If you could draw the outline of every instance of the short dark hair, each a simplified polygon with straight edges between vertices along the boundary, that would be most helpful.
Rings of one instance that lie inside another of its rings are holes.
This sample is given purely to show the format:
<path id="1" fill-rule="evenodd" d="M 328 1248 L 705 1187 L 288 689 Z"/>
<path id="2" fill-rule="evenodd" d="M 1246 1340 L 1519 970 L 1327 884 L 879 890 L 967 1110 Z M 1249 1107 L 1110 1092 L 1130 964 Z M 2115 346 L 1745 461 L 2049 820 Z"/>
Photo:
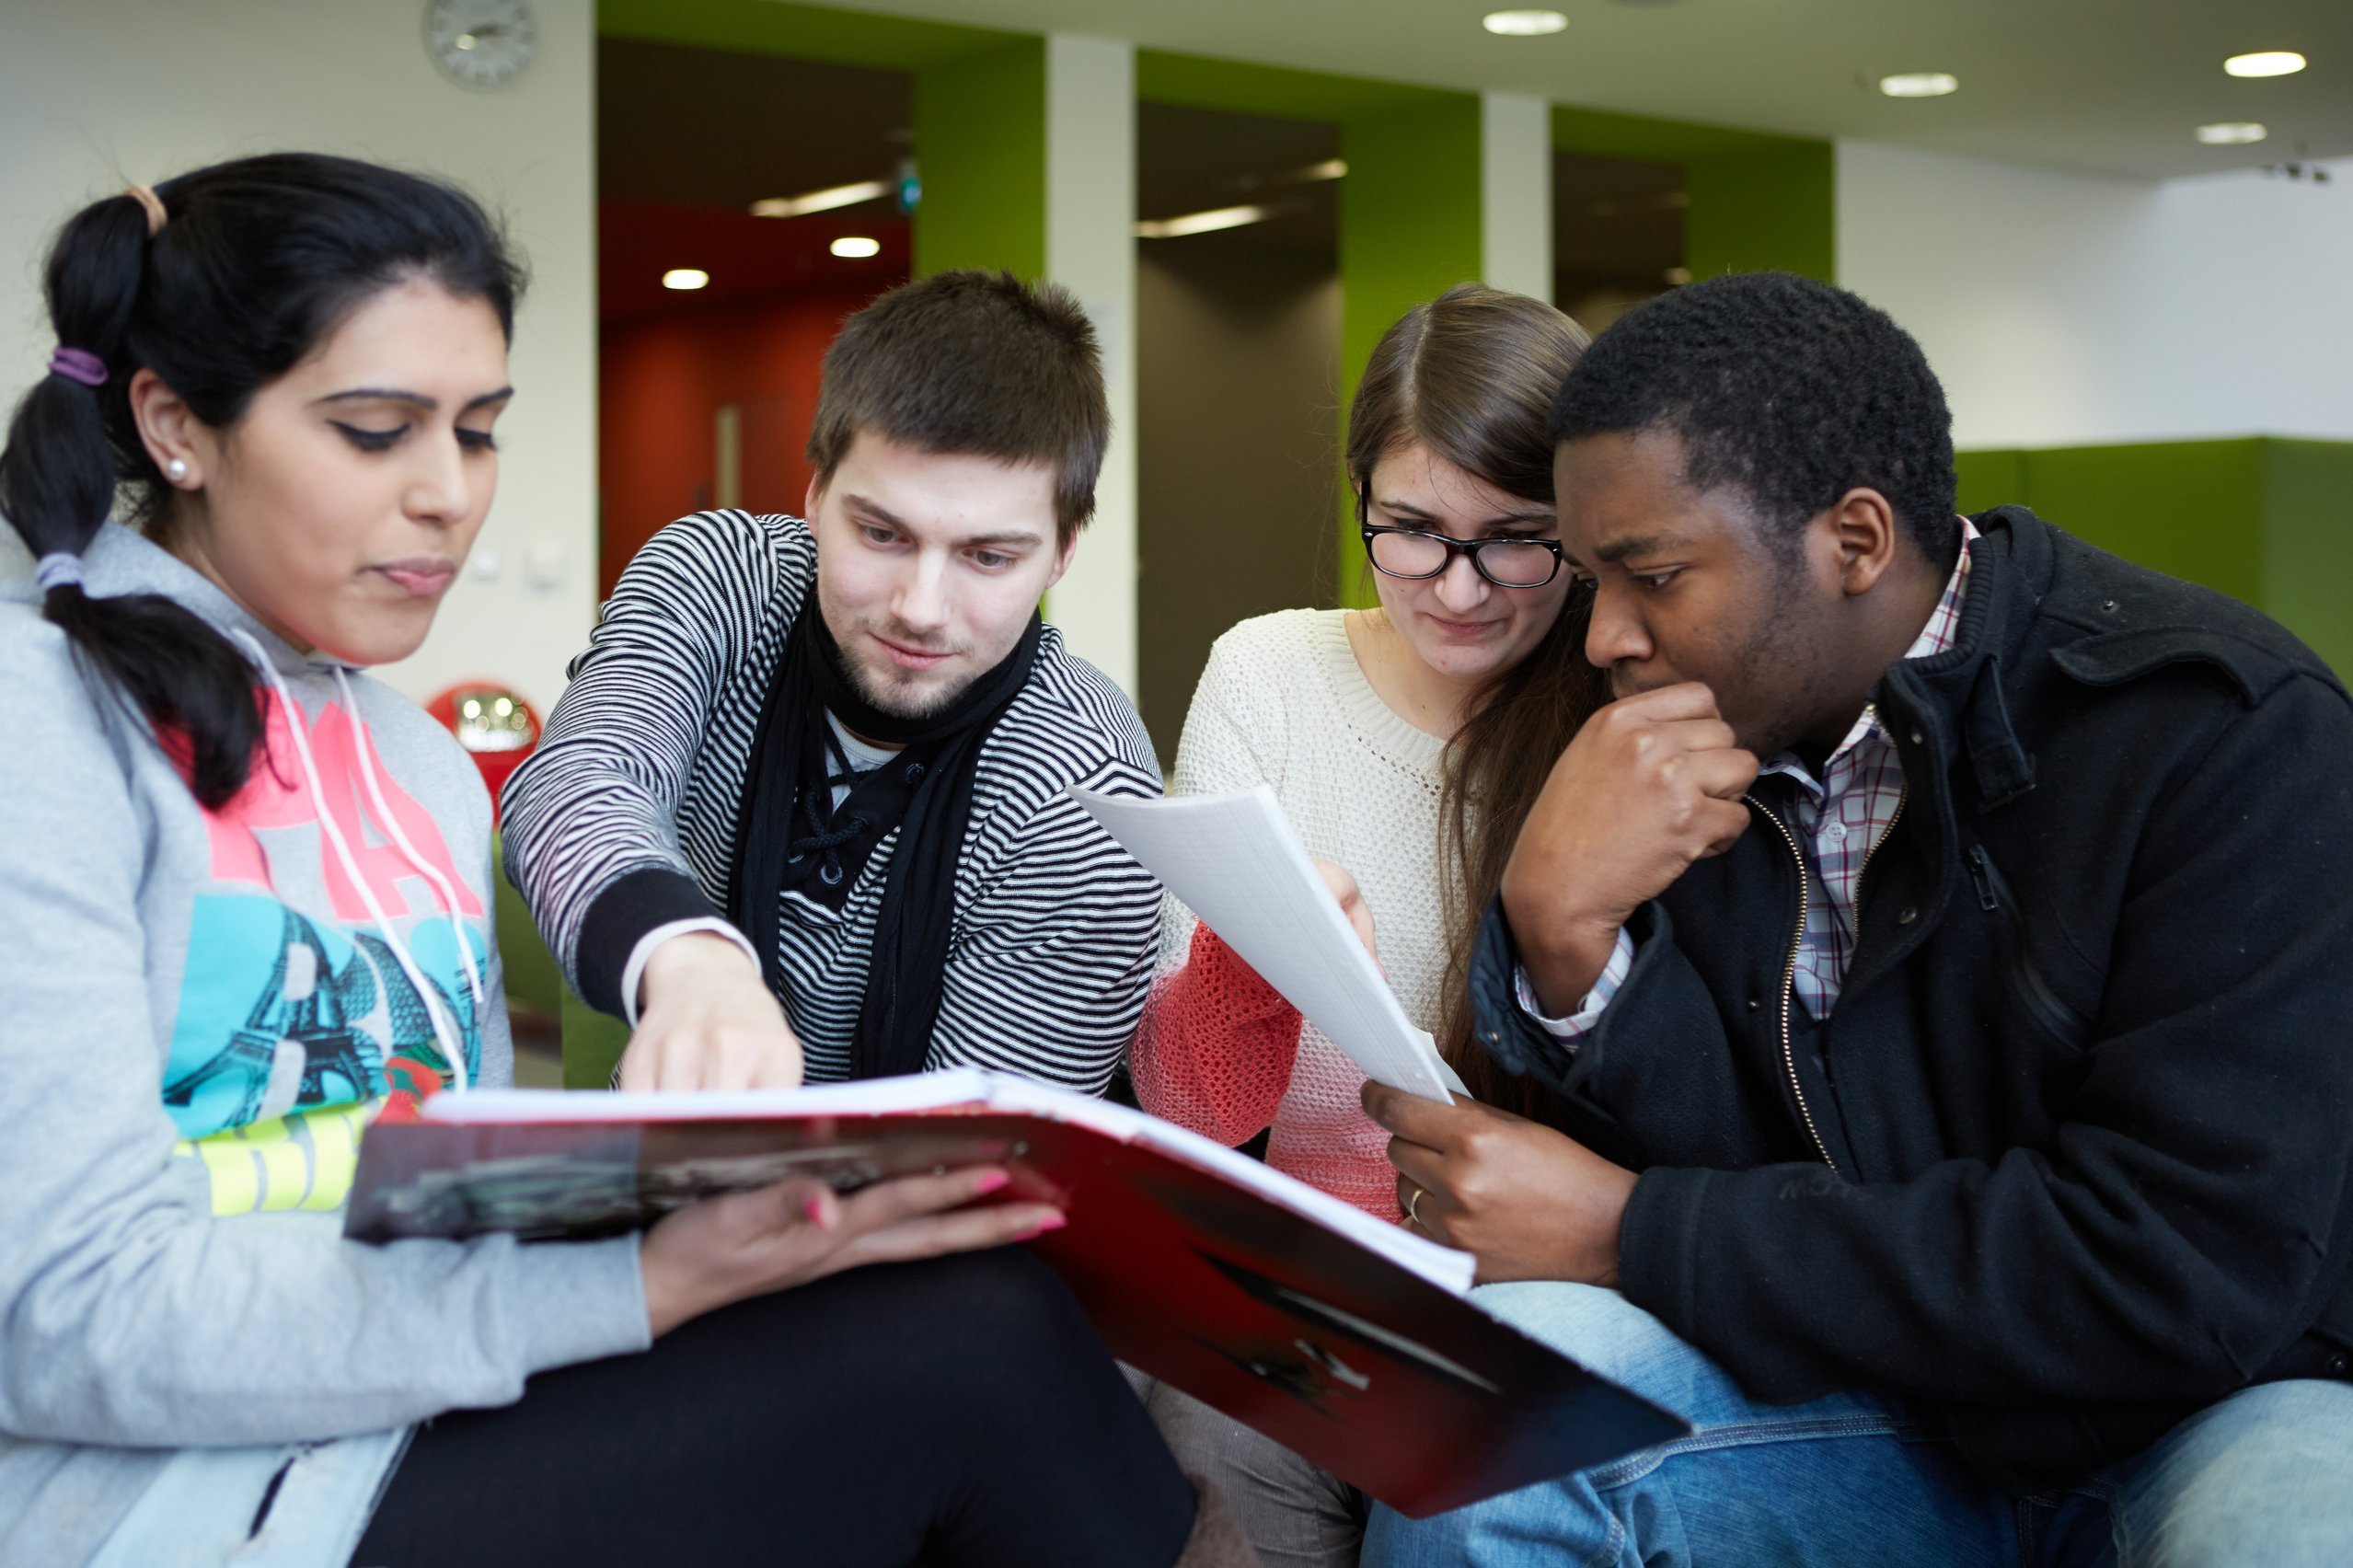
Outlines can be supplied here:
<path id="1" fill-rule="evenodd" d="M 1110 436 L 1111 420 L 1095 330 L 1075 296 L 1057 284 L 1027 284 L 1009 271 L 965 270 L 938 273 L 893 290 L 848 318 L 825 355 L 819 400 L 806 453 L 821 486 L 826 483 L 860 430 L 929 452 L 975 455 L 1010 463 L 1042 462 L 1055 467 L 1058 543 L 1065 548 L 1094 511 L 1096 486 Z"/>
<path id="2" fill-rule="evenodd" d="M 1949 411 L 1942 388 L 1917 341 L 1885 313 L 1846 290 L 1785 272 L 1722 275 L 1670 292 L 1631 310 L 1600 335 L 1566 377 L 1552 408 L 1551 432 L 1556 443 L 1600 433 L 1672 432 L 1684 444 L 1687 480 L 1701 490 L 1733 486 L 1756 502 L 1783 543 L 1853 487 L 1878 490 L 1932 564 L 1949 568 L 1959 542 L 1953 519 L 1956 487 Z"/>
<path id="3" fill-rule="evenodd" d="M 18 403 L 0 455 L 0 508 L 34 556 L 82 554 L 123 491 L 135 519 L 153 528 L 166 519 L 167 483 L 143 443 L 127 391 L 136 371 L 150 368 L 207 425 L 225 431 L 243 416 L 256 393 L 290 371 L 375 294 L 411 280 L 428 280 L 456 296 L 486 302 L 509 337 L 524 271 L 491 217 L 466 192 L 434 179 L 345 157 L 280 152 L 210 166 L 162 182 L 151 192 L 165 219 L 130 191 L 98 200 L 67 220 L 51 246 L 43 281 L 57 342 L 96 357 L 105 372 L 98 386 L 52 373 L 36 380 Z M 242 788 L 263 732 L 253 667 L 215 628 L 171 599 L 158 594 L 89 595 L 73 582 L 46 590 L 42 614 L 62 629 L 84 672 L 123 696 L 186 748 L 192 792 L 206 808 L 218 809 Z"/>

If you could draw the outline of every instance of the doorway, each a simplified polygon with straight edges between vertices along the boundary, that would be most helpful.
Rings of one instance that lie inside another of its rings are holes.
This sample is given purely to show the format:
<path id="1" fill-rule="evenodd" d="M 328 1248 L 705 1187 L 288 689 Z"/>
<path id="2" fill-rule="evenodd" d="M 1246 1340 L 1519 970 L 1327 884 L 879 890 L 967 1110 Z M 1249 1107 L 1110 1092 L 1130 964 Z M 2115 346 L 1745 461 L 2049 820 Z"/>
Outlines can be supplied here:
<path id="1" fill-rule="evenodd" d="M 1238 621 L 1287 607 L 1332 605 L 1338 455 L 1334 440 L 1341 328 L 1338 196 L 1344 176 L 1337 125 L 1145 101 L 1138 104 L 1137 395 L 1140 582 L 1138 705 L 1165 767 L 1171 767 L 1193 691 L 1215 639 Z"/>
<path id="2" fill-rule="evenodd" d="M 1554 303 L 1590 334 L 1598 334 L 1635 305 L 1688 281 L 1684 219 L 1690 202 L 1683 167 L 1676 164 L 1558 151 L 1553 154 Z"/>
<path id="3" fill-rule="evenodd" d="M 822 359 L 843 318 L 910 275 L 914 201 L 911 73 L 607 37 L 598 40 L 599 420 L 600 588 L 607 597 L 627 560 L 665 523 L 708 506 L 740 506 L 755 513 L 801 513 L 809 475 L 802 455 L 814 410 Z"/>

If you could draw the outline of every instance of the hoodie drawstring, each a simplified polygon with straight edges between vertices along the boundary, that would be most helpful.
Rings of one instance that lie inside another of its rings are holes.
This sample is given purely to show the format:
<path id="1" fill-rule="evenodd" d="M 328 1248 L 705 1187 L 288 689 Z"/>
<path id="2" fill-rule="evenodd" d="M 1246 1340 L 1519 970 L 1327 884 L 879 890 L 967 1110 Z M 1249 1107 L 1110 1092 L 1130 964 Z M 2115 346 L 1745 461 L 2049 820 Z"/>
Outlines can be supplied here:
<path id="1" fill-rule="evenodd" d="M 427 980 L 387 918 L 363 875 L 327 802 L 324 789 L 306 736 L 300 709 L 259 642 L 240 628 L 230 628 L 230 635 L 242 646 L 267 680 L 287 714 L 288 727 L 320 827 L 347 876 L 359 894 L 374 925 L 425 1008 L 436 1038 L 452 1067 L 452 1089 L 462 1093 L 471 1089 L 461 1036 L 436 988 Z M 459 928 L 459 946 L 479 999 L 480 981 L 474 977 L 471 948 Z M 391 834 L 415 865 L 417 859 L 408 852 L 396 825 Z M 350 714 L 355 729 L 363 727 L 355 708 Z M 454 923 L 456 917 L 454 896 L 448 912 Z M 442 883 L 428 873 L 439 897 Z"/>
<path id="2" fill-rule="evenodd" d="M 353 722 L 355 747 L 369 803 L 404 859 L 432 884 L 444 902 L 459 952 L 466 962 L 466 974 L 478 1021 L 484 1007 L 483 983 L 459 916 L 460 900 L 453 885 L 433 863 L 415 849 L 383 796 L 374 755 L 372 736 L 359 717 L 357 702 L 343 668 L 338 665 L 334 672 L 339 689 Z"/>

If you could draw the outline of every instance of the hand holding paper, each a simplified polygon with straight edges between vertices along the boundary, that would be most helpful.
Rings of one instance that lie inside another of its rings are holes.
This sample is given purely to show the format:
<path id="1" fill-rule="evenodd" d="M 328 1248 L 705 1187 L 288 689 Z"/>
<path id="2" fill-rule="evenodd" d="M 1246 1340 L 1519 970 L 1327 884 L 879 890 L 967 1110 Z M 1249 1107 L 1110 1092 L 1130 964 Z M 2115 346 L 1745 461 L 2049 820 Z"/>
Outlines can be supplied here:
<path id="1" fill-rule="evenodd" d="M 1461 1086 L 1426 1033 L 1413 1025 L 1267 787 L 1244 792 L 1144 801 L 1106 796 L 1074 788 L 1070 792 L 1120 843 L 1375 1081 L 1446 1103 Z"/>
<path id="2" fill-rule="evenodd" d="M 1318 857 L 1311 857 L 1311 863 L 1323 881 L 1351 928 L 1386 976 L 1386 968 L 1380 963 L 1374 919 L 1366 900 L 1352 873 L 1344 868 Z"/>

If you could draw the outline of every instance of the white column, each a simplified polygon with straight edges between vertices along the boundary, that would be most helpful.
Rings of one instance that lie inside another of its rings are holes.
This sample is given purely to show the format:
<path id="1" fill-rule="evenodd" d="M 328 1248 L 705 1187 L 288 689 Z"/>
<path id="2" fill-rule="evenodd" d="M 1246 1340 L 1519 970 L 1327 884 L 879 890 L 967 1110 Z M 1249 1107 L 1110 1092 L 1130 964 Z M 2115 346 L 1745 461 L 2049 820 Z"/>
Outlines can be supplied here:
<path id="1" fill-rule="evenodd" d="M 1134 47 L 1130 42 L 1053 34 L 1046 42 L 1046 264 L 1049 276 L 1076 294 L 1091 317 L 1101 340 L 1113 432 L 1099 484 L 1095 516 L 1082 533 L 1071 569 L 1049 597 L 1048 613 L 1076 652 L 1102 669 L 1133 697 L 1137 684 L 1138 519 L 1136 435 L 1135 131 Z"/>
<path id="2" fill-rule="evenodd" d="M 1482 282 L 1550 302 L 1553 290 L 1551 113 L 1546 100 L 1524 95 L 1491 92 L 1482 94 Z"/>

